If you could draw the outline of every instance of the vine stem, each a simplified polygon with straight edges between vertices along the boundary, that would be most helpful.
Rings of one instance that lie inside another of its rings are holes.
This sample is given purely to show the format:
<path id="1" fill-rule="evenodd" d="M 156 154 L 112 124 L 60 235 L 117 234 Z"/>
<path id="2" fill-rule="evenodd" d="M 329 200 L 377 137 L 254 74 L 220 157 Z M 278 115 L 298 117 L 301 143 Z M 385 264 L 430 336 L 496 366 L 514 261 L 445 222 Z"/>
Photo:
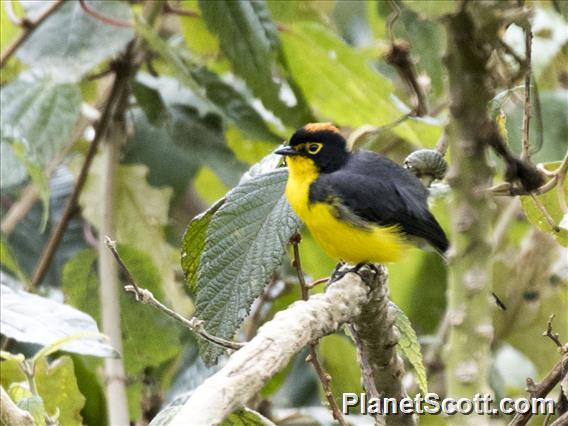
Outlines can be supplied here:
<path id="1" fill-rule="evenodd" d="M 323 388 L 325 397 L 330 407 L 334 419 L 342 426 L 346 426 L 348 425 L 341 412 L 333 396 L 331 388 L 331 376 L 325 371 L 318 358 L 317 353 L 317 342 L 311 342 L 308 344 L 309 354 L 306 360 L 312 364 L 318 376 Z M 297 234 L 292 237 L 291 241 L 293 248 L 293 265 L 296 270 L 301 289 L 302 299 L 306 302 L 309 298 L 309 293 L 302 267 L 299 246 L 301 239 L 301 235 Z"/>

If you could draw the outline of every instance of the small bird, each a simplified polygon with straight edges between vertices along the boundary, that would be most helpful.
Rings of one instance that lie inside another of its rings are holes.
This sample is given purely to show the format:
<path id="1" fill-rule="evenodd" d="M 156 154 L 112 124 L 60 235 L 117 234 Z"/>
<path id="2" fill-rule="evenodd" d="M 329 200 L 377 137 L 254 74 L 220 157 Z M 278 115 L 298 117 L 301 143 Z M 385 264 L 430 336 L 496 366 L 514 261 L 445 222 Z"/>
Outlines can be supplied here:
<path id="1" fill-rule="evenodd" d="M 427 207 L 428 191 L 416 177 L 407 170 L 385 157 L 368 150 L 348 151 L 346 142 L 337 128 L 329 123 L 311 123 L 297 130 L 290 139 L 289 145 L 275 152 L 285 157 L 289 172 L 286 188 L 286 197 L 295 212 L 307 226 L 315 239 L 327 254 L 335 259 L 354 264 L 394 262 L 398 260 L 410 246 L 426 242 L 443 256 L 448 247 L 448 241 L 444 232 Z"/>

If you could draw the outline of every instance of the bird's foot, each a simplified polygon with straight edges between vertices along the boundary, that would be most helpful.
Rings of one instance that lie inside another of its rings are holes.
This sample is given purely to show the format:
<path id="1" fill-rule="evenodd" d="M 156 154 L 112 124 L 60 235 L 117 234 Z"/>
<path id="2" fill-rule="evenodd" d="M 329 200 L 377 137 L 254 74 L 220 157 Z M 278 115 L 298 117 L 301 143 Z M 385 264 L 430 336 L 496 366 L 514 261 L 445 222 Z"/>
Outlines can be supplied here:
<path id="1" fill-rule="evenodd" d="M 329 283 L 337 281 L 341 279 L 348 273 L 358 273 L 361 268 L 367 264 L 363 263 L 359 263 L 351 268 L 345 268 L 346 262 L 339 262 L 336 266 L 330 278 Z"/>

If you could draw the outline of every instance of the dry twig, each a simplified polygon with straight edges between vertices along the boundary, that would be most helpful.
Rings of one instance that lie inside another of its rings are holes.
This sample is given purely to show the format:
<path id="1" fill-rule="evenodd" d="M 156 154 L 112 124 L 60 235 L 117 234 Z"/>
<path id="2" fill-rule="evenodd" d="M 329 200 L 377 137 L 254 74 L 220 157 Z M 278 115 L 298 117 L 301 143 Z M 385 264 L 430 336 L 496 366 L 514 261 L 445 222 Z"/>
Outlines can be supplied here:
<path id="1" fill-rule="evenodd" d="M 312 342 L 308 344 L 309 350 L 309 354 L 306 361 L 312 364 L 321 382 L 324 394 L 332 412 L 333 418 L 338 421 L 341 426 L 347 426 L 347 423 L 342 414 L 333 396 L 331 388 L 331 377 L 323 368 L 317 356 L 317 342 Z M 299 249 L 299 244 L 301 240 L 301 236 L 297 234 L 292 237 L 291 241 L 293 248 L 293 252 L 294 256 L 293 261 L 293 265 L 296 270 L 301 289 L 302 299 L 306 301 L 309 299 L 309 294 L 307 286 L 301 264 L 301 259 Z"/>
<path id="2" fill-rule="evenodd" d="M 26 18 L 21 19 L 23 30 L 18 37 L 12 44 L 7 47 L 0 57 L 0 68 L 3 68 L 4 66 L 10 58 L 17 50 L 44 21 L 55 12 L 64 4 L 64 0 L 56 0 L 49 5 L 42 14 L 32 21 Z"/>
<path id="3" fill-rule="evenodd" d="M 209 342 L 228 349 L 237 350 L 243 347 L 244 343 L 229 341 L 224 339 L 210 334 L 206 331 L 203 325 L 203 321 L 195 317 L 189 319 L 185 318 L 176 312 L 166 306 L 157 300 L 150 291 L 139 286 L 126 266 L 120 257 L 116 247 L 116 242 L 105 236 L 105 243 L 117 261 L 117 262 L 126 276 L 128 284 L 124 286 L 124 290 L 134 294 L 136 301 L 145 304 L 150 304 L 168 316 L 174 319 L 201 337 Z"/>

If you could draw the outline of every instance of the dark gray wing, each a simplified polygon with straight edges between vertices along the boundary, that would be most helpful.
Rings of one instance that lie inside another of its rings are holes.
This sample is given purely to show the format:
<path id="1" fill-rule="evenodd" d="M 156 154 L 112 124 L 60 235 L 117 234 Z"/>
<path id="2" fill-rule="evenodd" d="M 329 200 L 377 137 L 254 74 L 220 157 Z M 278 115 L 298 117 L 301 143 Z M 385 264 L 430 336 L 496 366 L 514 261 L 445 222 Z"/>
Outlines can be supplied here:
<path id="1" fill-rule="evenodd" d="M 419 180 L 394 162 L 367 151 L 363 151 L 353 155 L 347 166 L 333 173 L 320 175 L 310 187 L 310 202 L 325 201 L 334 205 L 337 215 L 361 227 L 368 226 L 369 222 L 385 226 L 397 225 L 406 234 L 424 239 L 443 254 L 448 249 L 448 242 L 443 230 L 428 209 L 427 200 L 428 193 Z"/>

